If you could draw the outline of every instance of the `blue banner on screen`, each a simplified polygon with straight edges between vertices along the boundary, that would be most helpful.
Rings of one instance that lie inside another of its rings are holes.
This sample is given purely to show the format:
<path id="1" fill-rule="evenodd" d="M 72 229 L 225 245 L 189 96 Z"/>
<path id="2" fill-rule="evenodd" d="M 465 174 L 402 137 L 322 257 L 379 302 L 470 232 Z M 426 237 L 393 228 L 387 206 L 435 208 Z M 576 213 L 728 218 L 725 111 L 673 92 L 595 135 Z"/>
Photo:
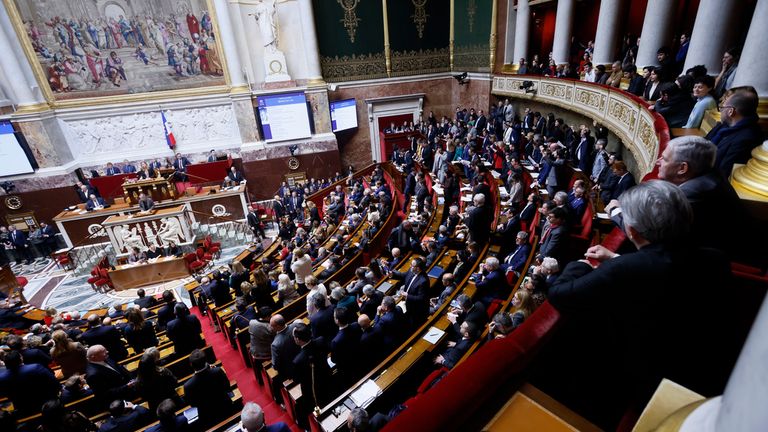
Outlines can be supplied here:
<path id="1" fill-rule="evenodd" d="M 258 109 L 264 135 L 264 139 L 268 142 L 272 142 L 306 138 L 311 137 L 311 132 L 305 94 L 301 93 L 288 93 L 284 94 L 258 96 Z"/>
<path id="2" fill-rule="evenodd" d="M 35 172 L 34 171 L 25 153 L 14 134 L 14 129 L 9 121 L 0 121 L 0 177 L 29 173 Z"/>
<path id="3" fill-rule="evenodd" d="M 330 110 L 332 127 L 332 131 L 334 132 L 356 128 L 358 127 L 357 116 L 356 103 L 355 99 L 349 99 L 345 100 L 335 101 L 330 102 Z"/>

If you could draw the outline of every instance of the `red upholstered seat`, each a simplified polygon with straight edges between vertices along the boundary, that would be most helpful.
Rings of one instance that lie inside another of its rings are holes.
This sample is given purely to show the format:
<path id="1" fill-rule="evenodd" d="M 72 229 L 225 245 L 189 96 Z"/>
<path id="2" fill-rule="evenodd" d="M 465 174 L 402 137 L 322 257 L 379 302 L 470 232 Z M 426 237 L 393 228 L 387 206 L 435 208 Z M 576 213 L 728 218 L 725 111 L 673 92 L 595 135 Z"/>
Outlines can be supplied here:
<path id="1" fill-rule="evenodd" d="M 197 260 L 201 262 L 206 266 L 208 262 L 212 260 L 212 254 L 206 252 L 202 247 L 198 247 L 196 251 Z"/>
<path id="2" fill-rule="evenodd" d="M 106 268 L 98 268 L 98 272 L 100 279 L 95 282 L 94 285 L 97 289 L 108 287 L 109 288 L 113 288 L 113 286 L 107 270 Z"/>
<path id="3" fill-rule="evenodd" d="M 28 279 L 25 277 L 21 276 L 17 276 L 16 279 L 17 283 L 21 288 L 25 287 L 28 283 Z"/>
<path id="4" fill-rule="evenodd" d="M 196 253 L 189 253 L 184 256 L 185 261 L 190 272 L 195 273 L 206 265 L 203 262 L 198 260 Z"/>

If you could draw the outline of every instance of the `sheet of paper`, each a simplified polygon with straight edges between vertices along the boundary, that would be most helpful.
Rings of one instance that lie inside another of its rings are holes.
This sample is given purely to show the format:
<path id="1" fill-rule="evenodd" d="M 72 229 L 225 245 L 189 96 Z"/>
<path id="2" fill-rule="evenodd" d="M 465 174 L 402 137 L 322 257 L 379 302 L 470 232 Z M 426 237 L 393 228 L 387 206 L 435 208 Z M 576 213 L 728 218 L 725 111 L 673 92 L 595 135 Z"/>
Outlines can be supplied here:
<path id="1" fill-rule="evenodd" d="M 339 414 L 332 413 L 320 422 L 323 430 L 328 431 L 332 431 L 336 430 L 346 423 L 349 409 L 342 405 L 341 404 Z"/>
<path id="2" fill-rule="evenodd" d="M 359 407 L 365 408 L 379 395 L 383 392 L 381 389 L 374 381 L 369 379 L 360 387 L 351 394 L 350 397 L 355 404 Z"/>
<path id="3" fill-rule="evenodd" d="M 437 343 L 445 333 L 444 331 L 432 326 L 422 338 L 433 345 Z"/>
<path id="4" fill-rule="evenodd" d="M 610 219 L 609 215 L 606 213 L 599 212 L 596 214 L 597 218 L 606 220 Z"/>

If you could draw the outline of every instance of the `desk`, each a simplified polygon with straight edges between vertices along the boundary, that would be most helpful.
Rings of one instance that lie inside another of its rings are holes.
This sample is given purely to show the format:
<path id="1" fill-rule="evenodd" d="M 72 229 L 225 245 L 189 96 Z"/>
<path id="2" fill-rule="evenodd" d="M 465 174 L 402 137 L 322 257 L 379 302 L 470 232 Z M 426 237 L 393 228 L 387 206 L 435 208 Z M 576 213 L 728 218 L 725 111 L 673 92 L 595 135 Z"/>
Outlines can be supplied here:
<path id="1" fill-rule="evenodd" d="M 120 291 L 182 278 L 189 276 L 190 274 L 183 258 L 169 257 L 160 257 L 154 262 L 149 262 L 145 264 L 128 264 L 119 266 L 114 270 L 109 270 L 109 276 L 113 283 L 116 291 Z"/>

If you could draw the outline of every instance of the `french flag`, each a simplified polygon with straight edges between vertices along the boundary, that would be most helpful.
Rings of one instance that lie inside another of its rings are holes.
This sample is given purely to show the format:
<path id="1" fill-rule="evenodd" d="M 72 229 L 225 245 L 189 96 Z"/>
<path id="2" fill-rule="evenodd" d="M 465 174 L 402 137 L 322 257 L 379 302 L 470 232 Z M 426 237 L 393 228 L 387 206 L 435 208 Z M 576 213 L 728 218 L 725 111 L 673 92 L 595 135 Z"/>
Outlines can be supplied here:
<path id="1" fill-rule="evenodd" d="M 165 118 L 164 112 L 161 111 L 161 115 L 167 144 L 170 149 L 175 149 L 176 143 L 175 137 L 174 137 L 171 123 L 167 121 L 166 116 Z"/>

